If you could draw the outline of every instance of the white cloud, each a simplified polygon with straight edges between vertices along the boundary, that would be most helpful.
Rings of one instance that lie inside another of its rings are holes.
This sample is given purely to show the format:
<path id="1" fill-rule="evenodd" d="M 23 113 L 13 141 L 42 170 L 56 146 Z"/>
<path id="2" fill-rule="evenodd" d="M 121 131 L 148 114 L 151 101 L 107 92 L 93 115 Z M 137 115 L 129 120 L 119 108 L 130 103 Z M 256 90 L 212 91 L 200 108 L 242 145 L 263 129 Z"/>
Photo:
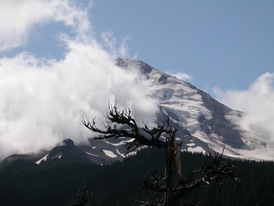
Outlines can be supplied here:
<path id="1" fill-rule="evenodd" d="M 128 58 L 129 53 L 128 48 L 128 42 L 131 38 L 128 36 L 124 38 L 120 44 L 119 43 L 114 35 L 109 31 L 107 32 L 103 32 L 102 36 L 104 48 L 111 54 L 114 56 L 118 56 L 122 58 Z"/>
<path id="2" fill-rule="evenodd" d="M 29 33 L 33 26 L 37 24 L 41 24 L 52 21 L 59 22 L 63 22 L 66 26 L 70 27 L 77 33 L 84 33 L 90 30 L 90 22 L 88 21 L 87 10 L 81 9 L 75 5 L 72 1 L 66 0 L 62 1 L 52 0 L 26 0 L 22 1 L 18 0 L 11 0 L 7 1 L 0 1 L 0 52 L 18 47 L 23 45 L 27 43 Z"/>
<path id="3" fill-rule="evenodd" d="M 9 24 L 5 23 L 0 17 L 0 50 L 10 49 L 20 45 L 26 40 L 32 27 L 45 21 L 62 21 L 80 35 L 74 37 L 64 34 L 62 40 L 67 45 L 67 52 L 62 60 L 40 59 L 31 54 L 25 53 L 20 53 L 13 57 L 0 59 L 0 157 L 15 153 L 21 153 L 35 151 L 39 149 L 51 146 L 64 138 L 71 138 L 77 141 L 84 141 L 92 134 L 80 123 L 83 116 L 103 116 L 107 109 L 109 100 L 111 102 L 117 99 L 119 105 L 123 108 L 131 108 L 134 113 L 140 115 L 135 118 L 145 120 L 151 118 L 157 110 L 155 102 L 146 95 L 148 91 L 146 83 L 139 80 L 137 71 L 124 70 L 116 66 L 114 61 L 115 55 L 106 51 L 94 38 L 92 34 L 86 33 L 90 23 L 86 17 L 86 11 L 73 5 L 70 1 L 39 1 L 35 0 L 15 1 L 0 1 L 0 7 L 7 16 Z M 118 46 L 117 55 L 127 51 Z M 15 17 L 7 13 L 19 14 Z"/>
<path id="4" fill-rule="evenodd" d="M 85 43 L 71 40 L 68 42 L 69 51 L 63 60 L 57 61 L 46 61 L 42 62 L 27 54 L 21 54 L 13 58 L 5 58 L 0 60 L 0 144 L 0 151 L 5 154 L 13 152 L 23 152 L 36 150 L 53 144 L 65 138 L 72 138 L 79 141 L 83 141 L 91 134 L 81 123 L 81 119 L 83 114 L 95 116 L 102 116 L 106 111 L 108 102 L 117 98 L 120 107 L 131 108 L 143 118 L 151 116 L 157 111 L 154 102 L 146 96 L 147 90 L 146 85 L 139 81 L 136 73 L 123 70 L 115 65 L 109 54 L 100 48 L 100 46 L 93 42 Z"/>
<path id="5" fill-rule="evenodd" d="M 224 91 L 215 88 L 215 93 L 220 101 L 234 109 L 240 110 L 246 113 L 244 117 L 240 123 L 243 128 L 254 133 L 254 138 L 261 139 L 267 141 L 274 141 L 274 87 L 273 83 L 274 77 L 274 73 L 265 73 L 256 79 L 251 85 L 248 90 L 244 91 L 232 90 Z"/>
<path id="6" fill-rule="evenodd" d="M 167 71 L 165 72 L 173 76 L 174 76 L 179 79 L 181 80 L 188 81 L 192 81 L 193 77 L 190 75 L 186 73 L 178 72 Z"/>

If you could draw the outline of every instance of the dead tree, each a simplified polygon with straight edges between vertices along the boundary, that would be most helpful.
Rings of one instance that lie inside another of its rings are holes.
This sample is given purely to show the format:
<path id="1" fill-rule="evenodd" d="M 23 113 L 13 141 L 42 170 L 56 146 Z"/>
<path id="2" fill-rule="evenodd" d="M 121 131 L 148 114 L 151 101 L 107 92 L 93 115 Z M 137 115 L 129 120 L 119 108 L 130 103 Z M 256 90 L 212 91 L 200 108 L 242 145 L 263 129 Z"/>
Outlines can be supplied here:
<path id="1" fill-rule="evenodd" d="M 128 141 L 126 145 L 126 154 L 131 152 L 142 146 L 153 146 L 158 148 L 162 148 L 166 150 L 165 171 L 165 177 L 161 179 L 150 178 L 145 180 L 143 189 L 159 192 L 163 194 L 163 199 L 156 203 L 136 201 L 142 205 L 173 206 L 181 206 L 185 204 L 182 201 L 182 197 L 196 188 L 201 186 L 203 184 L 209 184 L 213 182 L 218 182 L 222 177 L 234 178 L 233 171 L 233 166 L 222 162 L 222 155 L 217 155 L 211 162 L 207 164 L 201 169 L 198 178 L 197 175 L 197 171 L 192 174 L 187 180 L 182 180 L 180 155 L 181 151 L 181 142 L 176 140 L 177 126 L 171 126 L 168 117 L 164 123 L 155 127 L 151 128 L 146 125 L 140 126 L 133 117 L 131 110 L 119 110 L 116 105 L 110 108 L 106 117 L 107 119 L 105 126 L 103 129 L 97 127 L 95 119 L 91 122 L 84 119 L 82 123 L 90 130 L 100 135 L 94 139 L 103 139 L 127 137 L 132 139 L 132 141 Z"/>

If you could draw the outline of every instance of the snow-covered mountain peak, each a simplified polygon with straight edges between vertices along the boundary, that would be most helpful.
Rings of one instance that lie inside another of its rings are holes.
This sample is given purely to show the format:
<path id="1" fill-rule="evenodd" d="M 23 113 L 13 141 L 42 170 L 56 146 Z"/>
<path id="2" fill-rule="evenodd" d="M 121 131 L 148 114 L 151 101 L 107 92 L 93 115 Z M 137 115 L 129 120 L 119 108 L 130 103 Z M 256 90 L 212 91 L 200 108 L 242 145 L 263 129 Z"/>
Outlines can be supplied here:
<path id="1" fill-rule="evenodd" d="M 242 119 L 243 113 L 232 109 L 222 104 L 213 98 L 208 94 L 189 83 L 172 76 L 150 66 L 142 61 L 122 59 L 117 59 L 116 64 L 123 69 L 135 70 L 136 74 L 140 74 L 140 79 L 147 82 L 148 95 L 154 99 L 159 109 L 159 113 L 154 117 L 152 117 L 156 124 L 162 124 L 165 118 L 169 118 L 171 124 L 177 125 L 178 129 L 176 138 L 182 140 L 182 150 L 185 151 L 206 153 L 215 151 L 221 153 L 224 149 L 224 155 L 235 158 L 239 158 L 273 160 L 274 152 L 265 154 L 264 153 L 266 147 L 266 143 L 256 140 L 249 131 L 244 131 L 240 126 L 239 121 Z M 69 158 L 80 159 L 93 162 L 97 164 L 108 164 L 123 159 L 125 150 L 124 146 L 129 139 L 120 139 L 96 140 L 89 138 L 89 144 L 81 145 L 74 145 L 73 140 L 67 139 L 56 145 L 52 148 L 35 155 L 14 155 L 7 158 L 6 161 L 22 158 L 33 159 L 38 164 L 44 161 Z"/>
<path id="2" fill-rule="evenodd" d="M 139 70 L 142 75 L 151 83 L 150 94 L 158 103 L 161 112 L 158 115 L 158 123 L 160 123 L 163 116 L 167 116 L 176 124 L 180 126 L 177 135 L 183 142 L 182 150 L 205 152 L 212 151 L 222 152 L 225 146 L 225 154 L 234 157 L 256 159 L 256 153 L 251 153 L 257 145 L 263 145 L 259 142 L 250 137 L 246 131 L 242 130 L 238 123 L 242 116 L 242 112 L 233 110 L 217 101 L 208 94 L 197 88 L 191 84 L 156 69 L 141 61 L 119 59 L 117 64 L 123 68 L 134 67 Z M 247 156 L 246 151 L 249 151 Z"/>

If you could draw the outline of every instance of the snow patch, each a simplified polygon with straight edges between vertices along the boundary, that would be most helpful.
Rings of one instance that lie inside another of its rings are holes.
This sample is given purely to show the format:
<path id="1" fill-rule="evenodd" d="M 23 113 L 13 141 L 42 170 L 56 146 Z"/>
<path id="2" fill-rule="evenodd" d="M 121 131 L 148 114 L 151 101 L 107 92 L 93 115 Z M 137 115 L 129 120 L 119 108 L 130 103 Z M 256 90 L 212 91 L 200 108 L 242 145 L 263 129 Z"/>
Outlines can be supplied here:
<path id="1" fill-rule="evenodd" d="M 88 152 L 84 152 L 87 154 L 95 157 L 97 157 L 99 156 Z"/>
<path id="2" fill-rule="evenodd" d="M 187 143 L 186 145 L 190 147 L 194 147 L 195 145 L 195 143 Z"/>
<path id="3" fill-rule="evenodd" d="M 111 158 L 115 158 L 118 156 L 111 151 L 109 150 L 103 150 L 103 151 L 105 154 L 106 155 L 110 157 Z"/>
<path id="4" fill-rule="evenodd" d="M 105 142 L 111 145 L 116 146 L 120 146 L 125 144 L 127 142 L 123 140 L 122 141 L 115 143 L 111 143 L 113 142 L 107 141 L 105 139 Z"/>
<path id="5" fill-rule="evenodd" d="M 124 158 L 126 156 L 122 153 L 117 149 L 116 150 L 117 154 L 118 154 Z"/>
<path id="6" fill-rule="evenodd" d="M 202 152 L 204 154 L 208 153 L 201 147 L 197 146 L 198 147 L 191 147 L 187 148 L 188 153 L 189 152 L 198 153 Z"/>
<path id="7" fill-rule="evenodd" d="M 49 154 L 46 155 L 35 163 L 38 165 L 43 161 L 47 161 L 48 155 Z"/>

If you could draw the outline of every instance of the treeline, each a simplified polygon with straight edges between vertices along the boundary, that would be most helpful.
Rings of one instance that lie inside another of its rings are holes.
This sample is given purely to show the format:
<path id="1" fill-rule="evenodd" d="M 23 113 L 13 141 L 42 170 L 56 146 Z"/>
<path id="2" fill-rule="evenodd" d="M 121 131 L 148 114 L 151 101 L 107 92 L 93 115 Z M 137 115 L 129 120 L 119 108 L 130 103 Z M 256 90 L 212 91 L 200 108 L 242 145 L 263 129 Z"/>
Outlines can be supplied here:
<path id="1" fill-rule="evenodd" d="M 23 160 L 18 160 L 9 164 L 1 165 L 0 172 L 0 205 L 11 206 L 19 205 L 22 206 L 69 206 L 76 202 L 78 188 L 85 184 L 87 189 L 92 193 L 91 206 L 122 206 L 139 205 L 132 199 L 139 200 L 152 201 L 161 195 L 142 190 L 142 185 L 145 178 L 152 175 L 161 176 L 164 174 L 164 155 L 161 150 L 155 149 L 148 149 L 140 151 L 137 155 L 127 158 L 122 162 L 118 162 L 108 166 L 102 166 L 90 164 L 76 160 L 70 161 L 64 161 L 56 160 L 37 165 L 29 161 Z M 224 180 L 221 184 L 204 186 L 187 195 L 184 201 L 207 206 L 232 206 L 273 205 L 274 199 L 274 162 L 262 162 L 231 160 L 225 159 L 225 161 L 235 165 L 235 173 L 242 180 L 239 182 Z M 199 154 L 193 154 L 184 152 L 181 156 L 183 174 L 185 178 L 189 177 L 192 171 L 196 170 L 202 167 L 205 162 L 209 161 L 210 157 Z"/>

